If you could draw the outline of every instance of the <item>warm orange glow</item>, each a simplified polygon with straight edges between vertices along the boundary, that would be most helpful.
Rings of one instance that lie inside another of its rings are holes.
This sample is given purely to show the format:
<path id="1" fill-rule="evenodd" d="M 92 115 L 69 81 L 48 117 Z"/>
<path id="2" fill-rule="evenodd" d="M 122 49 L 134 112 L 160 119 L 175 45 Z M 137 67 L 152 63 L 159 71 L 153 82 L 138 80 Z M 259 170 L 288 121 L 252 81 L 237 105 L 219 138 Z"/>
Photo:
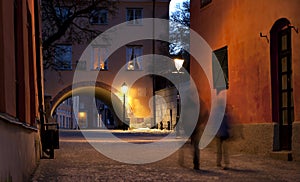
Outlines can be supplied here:
<path id="1" fill-rule="evenodd" d="M 79 118 L 85 118 L 86 116 L 86 112 L 79 112 Z"/>

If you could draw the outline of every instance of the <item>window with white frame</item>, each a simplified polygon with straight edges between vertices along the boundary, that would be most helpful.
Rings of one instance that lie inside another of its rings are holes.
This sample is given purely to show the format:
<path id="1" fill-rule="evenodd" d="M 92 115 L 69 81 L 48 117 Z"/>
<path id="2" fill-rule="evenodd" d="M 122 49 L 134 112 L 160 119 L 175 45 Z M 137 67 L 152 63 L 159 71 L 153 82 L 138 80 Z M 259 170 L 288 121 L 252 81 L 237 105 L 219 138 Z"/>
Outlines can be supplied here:
<path id="1" fill-rule="evenodd" d="M 142 70 L 142 46 L 127 46 L 126 49 L 126 56 L 127 66 L 127 70 Z"/>
<path id="2" fill-rule="evenodd" d="M 55 53 L 54 57 L 55 61 L 55 68 L 58 70 L 72 70 L 72 45 L 56 45 L 55 48 Z"/>
<path id="3" fill-rule="evenodd" d="M 108 70 L 108 48 L 104 46 L 94 46 L 92 49 L 92 53 L 91 66 L 90 70 Z"/>
<path id="4" fill-rule="evenodd" d="M 103 24 L 107 24 L 108 22 L 108 10 L 103 9 L 100 9 L 92 11 L 90 19 L 90 23 L 92 24 L 96 24 L 100 25 Z"/>
<path id="5" fill-rule="evenodd" d="M 142 24 L 142 17 L 143 17 L 142 13 L 142 9 L 140 8 L 127 8 L 127 12 L 126 19 L 128 22 L 128 24 L 134 25 L 138 25 Z"/>

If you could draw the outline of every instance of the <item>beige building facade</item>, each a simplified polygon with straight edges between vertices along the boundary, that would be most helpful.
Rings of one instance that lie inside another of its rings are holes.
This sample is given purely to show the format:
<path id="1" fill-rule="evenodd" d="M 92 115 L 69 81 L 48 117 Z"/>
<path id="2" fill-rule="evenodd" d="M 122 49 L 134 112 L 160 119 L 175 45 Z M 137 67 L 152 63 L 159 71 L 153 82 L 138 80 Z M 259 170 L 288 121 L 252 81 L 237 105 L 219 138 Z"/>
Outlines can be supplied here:
<path id="1" fill-rule="evenodd" d="M 63 55 L 69 62 L 69 66 L 62 68 L 57 71 L 45 70 L 45 95 L 52 96 L 52 105 L 51 114 L 53 114 L 57 106 L 65 99 L 72 96 L 72 85 L 74 73 L 76 68 L 82 71 L 98 73 L 96 84 L 97 89 L 95 94 L 97 99 L 101 100 L 109 108 L 115 116 L 111 102 L 111 92 L 114 98 L 118 98 L 120 106 L 123 102 L 123 95 L 121 91 L 121 84 L 116 88 L 112 88 L 112 83 L 117 73 L 124 65 L 128 72 L 138 72 L 145 69 L 140 63 L 139 56 L 150 54 L 162 54 L 162 43 L 150 40 L 143 40 L 129 43 L 121 47 L 107 58 L 106 55 L 109 51 L 109 45 L 98 45 L 96 44 L 90 45 L 89 56 L 84 60 L 80 60 L 83 53 L 88 45 L 88 43 L 83 44 L 79 44 L 72 42 L 67 42 L 62 39 L 57 42 L 57 46 L 63 46 L 67 51 L 67 55 Z M 159 18 L 168 19 L 169 15 L 169 0 L 155 0 L 157 1 L 147 0 L 134 1 L 128 0 L 121 0 L 117 5 L 117 11 L 113 16 L 104 9 L 99 11 L 95 17 L 91 17 L 90 22 L 92 28 L 103 32 L 108 29 L 116 25 L 127 22 L 127 26 L 134 27 L 143 26 L 143 18 Z M 126 116 L 127 120 L 131 120 L 131 126 L 135 127 L 133 122 L 137 121 L 146 127 L 151 127 L 154 123 L 153 114 L 149 105 L 149 101 L 153 94 L 153 80 L 151 76 L 145 76 L 133 84 L 126 96 Z M 87 94 L 90 90 L 90 86 L 88 82 L 82 82 L 80 87 L 85 89 L 78 90 L 78 94 Z M 114 116 L 115 123 L 115 127 L 119 127 L 123 124 L 119 121 L 123 118 Z M 88 113 L 85 113 L 89 121 L 97 120 L 97 116 L 92 116 Z M 91 105 L 93 101 L 91 99 L 88 103 L 82 105 Z M 82 108 L 82 112 L 88 112 L 86 108 Z M 76 64 L 80 61 L 80 65 Z M 91 98 L 95 97 L 92 94 Z M 79 19 L 75 21 L 81 21 Z M 78 112 L 81 112 L 79 108 Z"/>

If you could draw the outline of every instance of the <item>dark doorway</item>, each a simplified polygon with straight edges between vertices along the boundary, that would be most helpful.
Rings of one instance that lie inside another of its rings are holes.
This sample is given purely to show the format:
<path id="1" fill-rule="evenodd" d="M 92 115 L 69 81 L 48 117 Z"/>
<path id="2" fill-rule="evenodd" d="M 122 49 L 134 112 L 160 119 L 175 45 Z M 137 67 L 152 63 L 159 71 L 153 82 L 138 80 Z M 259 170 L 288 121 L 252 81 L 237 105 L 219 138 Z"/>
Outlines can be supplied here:
<path id="1" fill-rule="evenodd" d="M 275 131 L 275 138 L 277 138 L 277 145 L 276 150 L 291 150 L 292 127 L 292 123 L 294 119 L 293 91 L 292 78 L 292 61 L 291 38 L 291 29 L 289 26 L 289 21 L 285 19 L 279 19 L 274 25 L 271 31 L 271 52 L 272 92 L 273 120 L 279 125 Z"/>
<path id="2" fill-rule="evenodd" d="M 279 124 L 280 132 L 279 130 L 280 141 L 280 145 L 282 150 L 291 150 L 292 125 L 294 113 L 293 102 L 293 94 L 292 77 L 291 44 L 291 28 L 286 28 L 279 32 L 279 49 L 278 53 L 279 63 L 279 70 L 278 74 L 279 82 L 279 97 L 280 102 L 279 109 L 280 120 Z"/>

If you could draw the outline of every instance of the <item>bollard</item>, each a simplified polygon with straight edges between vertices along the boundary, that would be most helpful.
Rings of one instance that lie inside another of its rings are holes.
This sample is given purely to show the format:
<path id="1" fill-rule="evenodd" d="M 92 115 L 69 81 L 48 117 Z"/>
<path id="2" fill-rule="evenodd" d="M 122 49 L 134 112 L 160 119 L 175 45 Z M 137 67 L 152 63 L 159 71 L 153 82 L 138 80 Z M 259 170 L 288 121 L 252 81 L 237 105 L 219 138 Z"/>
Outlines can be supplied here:
<path id="1" fill-rule="evenodd" d="M 160 129 L 163 130 L 163 122 L 161 120 L 160 125 Z"/>
<path id="2" fill-rule="evenodd" d="M 169 120 L 167 123 L 167 129 L 170 130 L 171 130 L 171 124 Z"/>

